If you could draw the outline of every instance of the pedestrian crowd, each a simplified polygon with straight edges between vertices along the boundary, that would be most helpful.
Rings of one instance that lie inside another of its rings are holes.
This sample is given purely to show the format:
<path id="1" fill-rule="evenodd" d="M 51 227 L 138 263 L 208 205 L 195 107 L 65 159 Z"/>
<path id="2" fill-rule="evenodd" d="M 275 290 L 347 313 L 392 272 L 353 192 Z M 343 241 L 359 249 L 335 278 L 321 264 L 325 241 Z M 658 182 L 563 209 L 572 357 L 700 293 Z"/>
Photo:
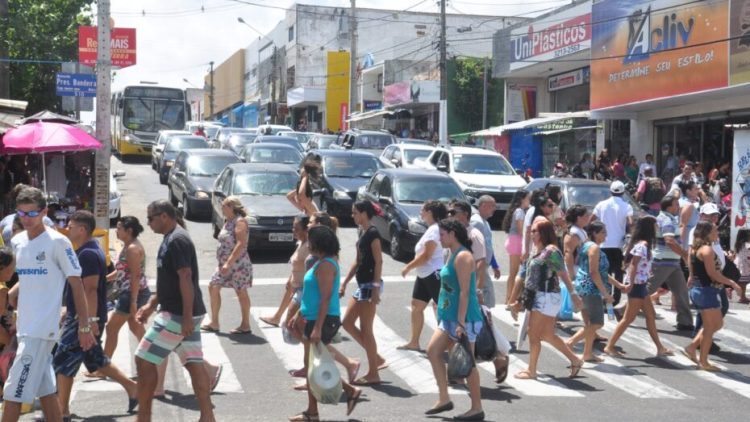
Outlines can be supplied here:
<path id="1" fill-rule="evenodd" d="M 133 215 L 120 218 L 115 232 L 124 245 L 112 268 L 107 268 L 105 253 L 94 238 L 95 218 L 89 211 L 76 211 L 71 217 L 67 237 L 46 225 L 47 201 L 41 190 L 23 185 L 13 191 L 14 214 L 0 225 L 8 227 L 7 246 L 0 249 L 0 371 L 3 381 L 3 420 L 18 420 L 22 405 L 39 398 L 46 420 L 71 420 L 70 400 L 73 381 L 83 363 L 89 377 L 109 377 L 121 385 L 127 397 L 127 411 L 142 421 L 151 421 L 152 399 L 163 396 L 167 357 L 174 351 L 190 375 L 203 422 L 216 420 L 210 395 L 220 380 L 223 368 L 204 359 L 200 332 L 220 332 L 221 288 L 233 288 L 239 300 L 241 321 L 229 334 L 251 334 L 249 289 L 253 284 L 253 265 L 247 250 L 249 228 L 245 210 L 238 197 L 230 196 L 221 201 L 224 223 L 218 235 L 217 264 L 208 288 L 210 307 L 206 309 L 198 281 L 199 272 L 196 250 L 179 211 L 167 201 L 155 201 L 147 206 L 147 226 L 164 237 L 154 260 L 157 270 L 156 291 L 152 293 L 146 280 L 147 253 L 138 238 L 145 228 Z M 553 184 L 531 192 L 521 189 L 516 192 L 502 222 L 509 265 L 504 307 L 517 319 L 523 311 L 520 329 L 529 340 L 529 366 L 513 375 L 516 379 L 536 379 L 542 341 L 550 344 L 569 360 L 569 377 L 576 377 L 585 362 L 600 363 L 593 343 L 605 340 L 604 354 L 617 357 L 625 353 L 616 343 L 641 311 L 658 357 L 675 354 L 659 340 L 654 304 L 670 292 L 679 330 L 692 330 L 692 341 L 679 350 L 704 371 L 720 371 L 707 357 L 718 349 L 712 338 L 721 327 L 734 289 L 741 303 L 749 303 L 744 291 L 750 276 L 750 230 L 740 230 L 734 248 L 722 247 L 720 239 L 722 196 L 702 187 L 695 163 L 684 161 L 681 173 L 666 183 L 657 177 L 649 155 L 644 165 L 620 158 L 611 164 L 604 150 L 595 164 L 586 155 L 573 171 L 611 175 L 610 196 L 590 210 L 576 203 L 563 210 L 561 186 Z M 293 388 L 307 392 L 307 408 L 290 417 L 289 421 L 320 421 L 311 357 L 326 352 L 344 368 L 340 382 L 350 416 L 360 402 L 365 387 L 381 385 L 380 372 L 390 364 L 379 352 L 375 334 L 376 315 L 383 298 L 383 246 L 373 220 L 384 212 L 370 201 L 355 201 L 350 214 L 359 231 L 354 261 L 341 262 L 337 219 L 316 209 L 309 182 L 319 171 L 319 163 L 307 161 L 297 187 L 287 197 L 301 212 L 292 225 L 297 246 L 289 262 L 289 276 L 277 311 L 259 319 L 282 330 L 285 342 L 300 344 L 300 367 L 289 375 L 307 380 Z M 494 284 L 501 276 L 489 221 L 497 208 L 492 196 L 481 196 L 473 205 L 461 200 L 423 202 L 419 215 L 426 228 L 415 247 L 414 258 L 403 266 L 402 277 L 414 273 L 409 340 L 397 349 L 407 353 L 426 353 L 438 388 L 438 400 L 423 414 L 435 415 L 455 409 L 447 387 L 454 382 L 468 386 L 470 407 L 453 420 L 484 420 L 478 369 L 474 364 L 459 376 L 443 357 L 463 346 L 473 356 L 483 334 L 493 329 L 489 310 L 496 306 Z M 140 342 L 135 353 L 137 380 L 129 379 L 111 360 L 119 333 L 125 323 Z M 556 333 L 565 302 L 582 315 L 583 327 L 565 341 Z M 496 384 L 503 383 L 508 373 L 508 352 L 498 347 L 483 359 L 494 363 Z M 340 327 L 364 350 L 365 362 L 336 350 Z M 438 325 L 425 349 L 419 344 L 425 313 L 432 302 Z M 636 197 L 642 209 L 632 207 L 623 178 L 637 180 Z M 605 314 L 619 320 L 609 340 L 597 333 L 605 325 Z M 719 169 L 709 179 L 721 184 L 727 170 Z M 572 348 L 583 341 L 583 352 L 577 355 Z M 347 287 L 353 280 L 357 287 L 350 295 Z M 694 321 L 690 307 L 699 310 Z"/>

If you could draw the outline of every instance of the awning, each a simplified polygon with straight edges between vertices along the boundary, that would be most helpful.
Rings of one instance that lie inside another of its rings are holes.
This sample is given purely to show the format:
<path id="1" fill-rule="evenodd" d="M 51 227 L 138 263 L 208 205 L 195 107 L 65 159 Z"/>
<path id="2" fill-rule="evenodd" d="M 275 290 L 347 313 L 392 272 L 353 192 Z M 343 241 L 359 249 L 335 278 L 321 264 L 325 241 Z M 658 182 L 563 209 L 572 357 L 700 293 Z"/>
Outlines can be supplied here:
<path id="1" fill-rule="evenodd" d="M 558 134 L 572 131 L 597 129 L 597 126 L 580 126 L 582 127 L 577 127 L 562 129 L 546 131 L 544 131 L 536 133 L 536 135 L 542 135 L 544 136 Z"/>
<path id="2" fill-rule="evenodd" d="M 318 104 L 325 103 L 326 97 L 326 91 L 325 87 L 306 87 L 302 86 L 287 90 L 287 103 L 288 107 L 305 107 Z"/>
<path id="3" fill-rule="evenodd" d="M 590 119 L 591 115 L 589 111 L 579 111 L 581 112 L 557 113 L 540 113 L 540 117 L 529 119 L 524 121 L 516 122 L 505 125 L 493 127 L 472 133 L 475 136 L 501 136 L 503 132 L 511 130 L 519 130 L 531 127 L 539 126 L 552 123 L 563 120 L 577 118 Z"/>
<path id="4" fill-rule="evenodd" d="M 373 118 L 382 117 L 386 115 L 390 115 L 394 114 L 394 111 L 379 109 L 381 110 L 374 110 L 366 112 L 354 113 L 345 121 L 350 122 L 355 122 L 369 119 Z"/>

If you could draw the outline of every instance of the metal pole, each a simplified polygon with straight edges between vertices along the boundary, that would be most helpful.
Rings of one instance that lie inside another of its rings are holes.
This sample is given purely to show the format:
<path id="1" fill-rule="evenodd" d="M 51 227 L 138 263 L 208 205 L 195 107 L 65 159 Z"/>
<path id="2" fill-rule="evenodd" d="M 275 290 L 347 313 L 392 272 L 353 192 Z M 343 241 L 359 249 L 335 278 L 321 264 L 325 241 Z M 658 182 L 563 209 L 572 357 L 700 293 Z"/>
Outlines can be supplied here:
<path id="1" fill-rule="evenodd" d="M 9 63 L 4 61 L 0 63 L 0 98 L 10 99 L 10 94 L 9 89 L 10 85 L 9 80 Z M 6 29 L 8 26 L 8 0 L 0 0 L 0 28 Z M 8 57 L 8 53 L 7 44 L 4 42 L 0 42 L 0 58 L 4 58 Z"/>
<path id="2" fill-rule="evenodd" d="M 96 137 L 102 144 L 102 148 L 95 153 L 94 189 L 94 212 L 98 228 L 109 228 L 109 190 L 111 143 L 110 105 L 111 101 L 111 51 L 110 0 L 99 0 L 97 8 L 97 54 L 96 77 L 97 82 L 96 121 Z"/>
<path id="3" fill-rule="evenodd" d="M 349 111 L 349 115 L 358 109 L 357 96 L 357 50 L 358 38 L 356 14 L 356 0 L 351 0 L 350 28 L 351 32 L 350 61 L 350 81 Z"/>
<path id="4" fill-rule="evenodd" d="M 440 37 L 440 61 L 439 65 L 440 75 L 440 106 L 439 139 L 439 143 L 442 145 L 448 145 L 447 108 L 447 93 L 446 44 L 446 0 L 440 0 L 440 22 L 441 26 Z"/>
<path id="5" fill-rule="evenodd" d="M 271 110 L 271 119 L 270 123 L 273 124 L 277 123 L 277 108 L 278 104 L 276 102 L 276 65 L 277 61 L 276 52 L 276 47 L 274 44 L 272 55 L 272 62 L 271 85 L 271 100 L 270 104 Z"/>
<path id="6" fill-rule="evenodd" d="M 485 57 L 484 61 L 483 82 L 483 96 L 482 119 L 482 129 L 487 129 L 487 116 L 488 84 L 488 65 L 489 59 Z"/>
<path id="7" fill-rule="evenodd" d="M 214 119 L 214 70 L 213 65 L 214 67 L 214 63 L 212 60 L 210 63 L 210 84 L 209 103 L 210 119 Z"/>
<path id="8" fill-rule="evenodd" d="M 81 105 L 81 97 L 76 96 L 75 99 L 75 108 L 74 106 L 75 117 L 77 121 L 80 121 Z M 80 62 L 76 62 L 75 65 L 75 73 L 78 74 L 80 73 Z"/>

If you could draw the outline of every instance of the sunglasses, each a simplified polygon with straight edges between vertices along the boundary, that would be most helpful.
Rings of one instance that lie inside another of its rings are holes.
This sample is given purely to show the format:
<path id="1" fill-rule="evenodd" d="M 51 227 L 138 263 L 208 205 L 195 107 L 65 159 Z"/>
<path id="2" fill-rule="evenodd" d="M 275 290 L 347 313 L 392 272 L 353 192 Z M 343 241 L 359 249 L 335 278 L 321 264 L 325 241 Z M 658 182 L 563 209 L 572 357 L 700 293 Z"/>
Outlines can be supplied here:
<path id="1" fill-rule="evenodd" d="M 37 217 L 43 213 L 39 210 L 32 211 L 28 211 L 16 210 L 16 214 L 20 216 L 21 217 L 28 217 L 32 218 Z"/>
<path id="2" fill-rule="evenodd" d="M 158 216 L 163 214 L 163 212 L 159 213 L 157 213 L 149 215 L 147 215 L 147 220 L 149 223 L 153 221 L 154 218 Z"/>

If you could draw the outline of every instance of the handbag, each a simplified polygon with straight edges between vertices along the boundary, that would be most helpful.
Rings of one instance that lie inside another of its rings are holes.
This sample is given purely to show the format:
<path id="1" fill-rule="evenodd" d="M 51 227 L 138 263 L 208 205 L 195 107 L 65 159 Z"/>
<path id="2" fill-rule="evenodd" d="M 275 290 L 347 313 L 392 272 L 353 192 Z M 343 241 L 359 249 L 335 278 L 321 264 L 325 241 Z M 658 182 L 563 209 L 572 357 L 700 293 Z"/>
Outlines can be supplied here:
<path id="1" fill-rule="evenodd" d="M 458 342 L 457 341 L 451 349 L 449 354 L 447 372 L 448 378 L 453 380 L 462 379 L 468 377 L 475 364 L 470 348 L 468 339 L 466 335 L 462 335 Z"/>
<path id="2" fill-rule="evenodd" d="M 323 404 L 337 404 L 340 400 L 343 389 L 342 388 L 341 376 L 334 360 L 325 346 L 320 342 L 315 344 L 311 344 L 308 363 L 308 388 L 317 401 Z"/>
<path id="3" fill-rule="evenodd" d="M 523 307 L 527 310 L 532 310 L 535 299 L 536 294 L 536 290 L 526 287 L 525 286 L 522 292 L 520 301 Z"/>
<path id="4" fill-rule="evenodd" d="M 474 357 L 479 361 L 493 361 L 496 357 L 498 352 L 496 343 L 492 329 L 491 317 L 488 318 L 488 316 L 484 309 L 482 309 L 483 323 L 482 327 L 477 336 L 474 346 Z"/>

